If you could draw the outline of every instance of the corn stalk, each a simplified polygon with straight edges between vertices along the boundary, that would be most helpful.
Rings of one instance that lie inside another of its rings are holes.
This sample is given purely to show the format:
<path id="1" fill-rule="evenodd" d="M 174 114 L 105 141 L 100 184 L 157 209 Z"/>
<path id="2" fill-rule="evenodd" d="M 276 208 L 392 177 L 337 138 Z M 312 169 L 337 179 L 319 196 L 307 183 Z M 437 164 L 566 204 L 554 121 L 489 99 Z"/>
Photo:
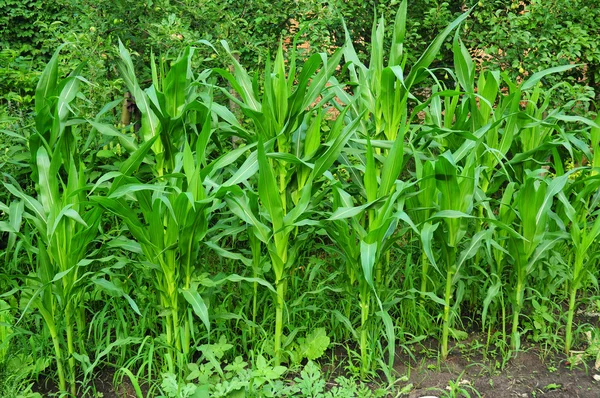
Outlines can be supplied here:
<path id="1" fill-rule="evenodd" d="M 321 136 L 322 107 L 329 101 L 330 97 L 325 87 L 339 63 L 342 54 L 339 50 L 329 58 L 324 54 L 315 54 L 309 58 L 297 74 L 294 49 L 289 56 L 287 70 L 281 45 L 273 62 L 267 62 L 262 91 L 255 86 L 246 71 L 231 54 L 227 43 L 223 42 L 223 47 L 233 63 L 233 75 L 224 69 L 215 71 L 227 79 L 236 92 L 239 98 L 224 90 L 225 94 L 239 105 L 241 110 L 253 122 L 253 133 L 245 138 L 259 143 L 257 149 L 251 156 L 258 166 L 258 196 L 260 201 L 256 210 L 249 207 L 250 199 L 244 194 L 234 194 L 228 199 L 236 214 L 252 227 L 250 232 L 267 248 L 273 269 L 275 289 L 275 323 L 274 348 L 275 364 L 282 362 L 282 342 L 286 286 L 291 272 L 296 268 L 295 261 L 306 234 L 299 235 L 299 227 L 306 225 L 310 212 L 324 192 L 319 190 L 322 183 L 317 181 L 331 166 L 354 131 L 358 122 L 358 117 L 347 124 L 345 112 L 341 113 L 322 145 Z M 261 214 L 269 215 L 267 219 L 262 219 Z M 256 246 L 253 254 L 261 252 Z M 316 116 L 310 116 L 313 109 Z"/>
<path id="2" fill-rule="evenodd" d="M 569 356 L 572 344 L 572 332 L 573 320 L 576 309 L 577 292 L 581 287 L 585 278 L 592 270 L 593 263 L 590 249 L 600 234 L 600 219 L 598 210 L 600 202 L 600 179 L 598 175 L 587 176 L 583 175 L 557 196 L 563 206 L 564 218 L 570 222 L 566 227 L 569 235 L 569 241 L 574 253 L 574 261 L 569 270 L 569 302 L 565 338 L 565 353 Z"/>
<path id="3" fill-rule="evenodd" d="M 43 72 L 36 90 L 36 130 L 30 139 L 32 177 L 36 184 L 36 197 L 29 196 L 20 187 L 19 183 L 13 179 L 4 184 L 7 190 L 25 204 L 21 217 L 32 226 L 32 234 L 20 234 L 36 255 L 36 266 L 35 291 L 27 305 L 26 310 L 31 307 L 39 311 L 52 338 L 61 392 L 77 394 L 76 383 L 77 371 L 75 355 L 85 353 L 84 337 L 86 320 L 83 297 L 86 280 L 84 270 L 89 261 L 84 261 L 91 252 L 90 245 L 97 235 L 102 212 L 99 207 L 91 205 L 86 199 L 87 185 L 87 170 L 81 161 L 77 148 L 79 135 L 78 122 L 71 122 L 71 104 L 79 90 L 81 66 L 64 79 L 58 78 L 58 63 L 59 47 Z"/>
<path id="4" fill-rule="evenodd" d="M 367 136 L 364 152 L 366 166 L 365 170 L 353 170 L 354 174 L 362 174 L 362 184 L 358 203 L 355 203 L 351 195 L 345 189 L 341 176 L 334 185 L 332 210 L 324 224 L 329 235 L 344 255 L 348 281 L 357 280 L 360 305 L 360 333 L 359 344 L 361 355 L 361 374 L 364 378 L 372 370 L 373 346 L 376 334 L 371 323 L 373 302 L 378 310 L 376 314 L 383 320 L 388 347 L 388 367 L 393 367 L 395 344 L 395 334 L 391 318 L 383 307 L 380 297 L 385 285 L 381 279 L 376 284 L 376 276 L 382 262 L 386 261 L 386 255 L 395 241 L 401 237 L 403 233 L 395 233 L 400 219 L 412 227 L 412 222 L 403 210 L 403 195 L 410 184 L 397 180 L 404 167 L 403 147 L 404 143 L 404 134 L 402 129 L 394 141 L 390 143 L 389 156 L 383 159 L 380 164 L 376 164 L 375 149 Z M 381 177 L 377 178 L 377 170 L 381 170 Z M 354 165 L 343 165 L 347 168 L 357 167 Z"/>

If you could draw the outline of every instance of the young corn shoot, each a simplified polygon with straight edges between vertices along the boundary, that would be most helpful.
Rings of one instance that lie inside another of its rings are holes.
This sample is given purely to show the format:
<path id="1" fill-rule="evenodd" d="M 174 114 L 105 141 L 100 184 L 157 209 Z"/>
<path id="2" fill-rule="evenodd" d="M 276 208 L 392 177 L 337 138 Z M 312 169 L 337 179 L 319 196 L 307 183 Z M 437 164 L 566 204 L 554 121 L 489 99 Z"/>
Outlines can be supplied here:
<path id="1" fill-rule="evenodd" d="M 58 77 L 58 63 L 59 47 L 41 75 L 36 91 L 36 131 L 30 138 L 32 179 L 36 182 L 36 197 L 29 196 L 21 188 L 18 182 L 13 179 L 4 183 L 7 190 L 25 204 L 26 212 L 22 206 L 12 207 L 23 212 L 15 221 L 25 218 L 32 228 L 32 234 L 20 234 L 30 249 L 36 252 L 36 262 L 35 291 L 25 308 L 33 307 L 39 311 L 52 339 L 61 392 L 77 395 L 76 382 L 77 370 L 75 355 L 85 353 L 84 337 L 85 333 L 84 280 L 83 267 L 91 262 L 86 259 L 91 253 L 90 243 L 97 237 L 102 210 L 86 201 L 87 184 L 86 169 L 79 159 L 77 122 L 71 122 L 72 113 L 70 104 L 78 94 L 80 80 L 79 67 L 63 80 Z"/>
<path id="2" fill-rule="evenodd" d="M 513 276 L 512 286 L 513 312 L 511 342 L 511 346 L 514 351 L 518 351 L 520 347 L 519 319 L 524 303 L 528 276 L 537 264 L 552 248 L 561 239 L 560 235 L 549 232 L 549 216 L 554 197 L 561 192 L 567 181 L 568 175 L 557 177 L 552 180 L 539 176 L 539 171 L 527 173 L 526 178 L 517 191 L 512 205 L 518 213 L 519 220 L 518 225 L 515 229 L 522 237 L 512 236 L 508 237 L 507 248 L 512 260 Z"/>
<path id="3" fill-rule="evenodd" d="M 347 123 L 345 111 L 340 114 L 329 134 L 321 144 L 320 128 L 322 117 L 322 106 L 328 102 L 325 86 L 339 64 L 342 54 L 340 49 L 329 58 L 324 54 L 315 54 L 309 58 L 297 74 L 295 50 L 291 50 L 287 71 L 283 48 L 280 44 L 274 63 L 267 62 L 263 90 L 259 91 L 245 70 L 232 55 L 227 44 L 223 42 L 223 46 L 234 66 L 234 73 L 219 69 L 214 70 L 225 78 L 239 95 L 239 99 L 224 91 L 232 100 L 238 103 L 242 112 L 252 120 L 254 134 L 249 135 L 247 139 L 258 143 L 257 151 L 251 155 L 258 166 L 258 196 L 260 200 L 257 210 L 248 209 L 249 199 L 246 195 L 233 195 L 229 200 L 236 209 L 235 213 L 252 227 L 251 233 L 266 246 L 272 266 L 276 291 L 274 347 L 275 364 L 282 362 L 282 343 L 286 286 L 290 273 L 294 271 L 296 258 L 303 241 L 298 234 L 298 227 L 309 223 L 307 219 L 316 199 L 325 193 L 319 191 L 320 184 L 316 181 L 329 169 L 356 128 L 359 117 Z M 258 214 L 268 214 L 268 220 L 262 220 Z M 312 109 L 316 110 L 316 117 L 311 117 Z M 261 252 L 255 247 L 254 254 Z M 318 102 L 318 96 L 325 96 Z"/>
<path id="4" fill-rule="evenodd" d="M 408 100 L 416 98 L 410 94 L 411 89 L 429 76 L 428 68 L 434 61 L 448 35 L 467 18 L 468 12 L 461 15 L 441 32 L 410 67 L 410 71 L 405 75 L 406 64 L 408 56 L 404 51 L 404 42 L 406 35 L 407 1 L 403 0 L 396 13 L 387 65 L 384 61 L 384 40 L 385 22 L 383 18 L 374 21 L 371 45 L 371 57 L 368 67 L 361 62 L 353 46 L 349 33 L 346 28 L 346 44 L 344 50 L 344 56 L 349 65 L 348 69 L 350 81 L 355 84 L 354 95 L 334 86 L 338 98 L 349 107 L 351 115 L 365 114 L 360 126 L 361 138 L 367 136 L 374 140 L 396 141 L 398 137 L 403 140 L 409 124 Z M 389 260 L 389 253 L 385 254 L 383 261 L 378 262 L 374 277 L 377 284 L 384 278 Z M 387 157 L 392 156 L 389 148 L 376 146 L 375 155 Z M 352 177 L 357 186 L 364 184 L 353 169 Z M 347 154 L 343 154 L 342 159 L 347 164 L 352 164 Z M 381 178 L 383 170 L 376 168 L 375 178 Z M 366 167 L 364 157 L 359 159 L 362 167 Z"/>
<path id="5" fill-rule="evenodd" d="M 97 182 L 97 187 L 111 181 L 107 188 L 107 196 L 92 198 L 116 215 L 124 222 L 137 242 L 126 246 L 144 258 L 144 268 L 159 293 L 157 306 L 165 311 L 163 330 L 166 337 L 168 352 L 167 358 L 172 371 L 175 363 L 180 370 L 190 357 L 193 344 L 198 338 L 191 315 L 191 310 L 199 317 L 210 336 L 210 319 L 207 305 L 201 294 L 205 287 L 200 276 L 203 266 L 198 260 L 207 248 L 220 249 L 207 241 L 210 217 L 218 205 L 221 194 L 217 194 L 219 184 L 225 189 L 245 181 L 246 173 L 235 173 L 230 180 L 223 180 L 224 172 L 251 147 L 241 148 L 225 153 L 207 164 L 214 119 L 210 92 L 200 92 L 191 69 L 192 50 L 186 49 L 161 80 L 154 74 L 154 85 L 143 91 L 137 83 L 129 54 L 121 44 L 121 59 L 120 68 L 124 79 L 133 93 L 142 114 L 142 138 L 144 142 L 121 166 L 118 171 L 108 173 Z M 144 161 L 149 152 L 153 153 L 153 161 L 144 166 L 156 177 L 156 181 L 148 182 L 132 176 Z M 98 129 L 106 130 L 107 126 L 95 125 Z"/>
<path id="6" fill-rule="evenodd" d="M 460 245 L 467 231 L 469 218 L 474 218 L 471 214 L 474 202 L 473 196 L 476 183 L 474 158 L 472 154 L 459 175 L 459 169 L 450 153 L 446 152 L 435 161 L 433 167 L 423 168 L 435 174 L 423 177 L 435 179 L 436 191 L 432 198 L 438 209 L 423 226 L 421 234 L 424 250 L 432 264 L 437 268 L 437 264 L 432 251 L 432 239 L 435 235 L 441 244 L 443 259 L 446 269 L 444 295 L 444 302 L 441 356 L 445 360 L 448 355 L 448 340 L 451 323 L 451 301 L 454 290 L 454 285 L 458 279 L 460 269 L 465 261 L 475 254 L 481 243 L 484 231 L 472 237 L 471 244 L 461 256 L 461 261 L 457 261 Z"/>
<path id="7" fill-rule="evenodd" d="M 569 271 L 569 303 L 565 337 L 565 353 L 569 356 L 572 344 L 572 332 L 573 320 L 576 308 L 577 293 L 586 277 L 592 270 L 593 263 L 590 249 L 600 234 L 600 219 L 599 215 L 600 203 L 600 177 L 596 175 L 578 178 L 569 189 L 559 193 L 558 197 L 563 206 L 565 219 L 569 221 L 568 228 L 570 241 L 574 252 L 574 261 Z"/>
<path id="8" fill-rule="evenodd" d="M 404 194 L 408 184 L 398 180 L 404 165 L 403 147 L 405 135 L 401 132 L 391 144 L 388 157 L 376 164 L 375 149 L 367 136 L 364 152 L 366 167 L 363 173 L 363 181 L 361 195 L 362 203 L 355 204 L 352 198 L 339 181 L 334 184 L 334 196 L 332 212 L 325 222 L 325 227 L 330 237 L 344 254 L 348 280 L 358 279 L 358 284 L 361 314 L 360 319 L 360 335 L 359 344 L 361 355 L 361 374 L 364 378 L 371 370 L 374 351 L 372 347 L 378 333 L 373 329 L 371 320 L 374 297 L 377 312 L 384 324 L 389 353 L 389 368 L 393 366 L 395 339 L 391 318 L 382 305 L 379 294 L 386 288 L 383 280 L 376 281 L 376 271 L 390 249 L 393 242 L 400 238 L 401 234 L 395 233 L 399 221 L 402 220 L 413 227 L 412 222 L 403 210 Z M 377 178 L 377 170 L 381 170 L 381 177 Z"/>

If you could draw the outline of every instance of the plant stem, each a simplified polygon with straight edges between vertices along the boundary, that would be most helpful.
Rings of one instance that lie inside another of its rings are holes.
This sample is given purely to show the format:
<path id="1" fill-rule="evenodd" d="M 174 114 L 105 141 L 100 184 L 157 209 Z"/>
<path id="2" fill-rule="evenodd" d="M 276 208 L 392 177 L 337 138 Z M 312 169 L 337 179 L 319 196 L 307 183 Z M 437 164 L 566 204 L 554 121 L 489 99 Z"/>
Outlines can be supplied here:
<path id="1" fill-rule="evenodd" d="M 252 268 L 253 278 L 257 279 L 260 273 L 261 253 L 261 243 L 258 239 L 254 234 L 253 228 L 251 228 L 248 233 L 249 237 L 250 247 L 252 255 Z M 257 302 L 258 288 L 258 283 L 255 281 L 253 284 L 252 316 L 253 326 L 251 332 L 251 336 L 254 338 L 256 334 Z"/>
<path id="2" fill-rule="evenodd" d="M 520 272 L 515 293 L 515 307 L 513 315 L 512 331 L 511 336 L 511 347 L 515 352 L 520 345 L 520 338 L 518 334 L 519 320 L 520 311 L 521 311 L 523 303 L 523 293 L 524 288 L 521 274 Z"/>
<path id="3" fill-rule="evenodd" d="M 570 291 L 569 306 L 567 323 L 566 327 L 565 342 L 565 351 L 566 355 L 569 355 L 572 343 L 572 327 L 574 315 L 576 300 L 576 296 L 578 288 L 575 283 L 572 283 Z"/>
<path id="4" fill-rule="evenodd" d="M 283 324 L 283 315 L 285 283 L 282 279 L 276 282 L 277 291 L 276 298 L 276 313 L 275 336 L 274 348 L 275 362 L 275 366 L 279 366 L 281 362 L 281 343 Z"/>
<path id="5" fill-rule="evenodd" d="M 254 336 L 255 338 L 256 330 L 257 307 L 258 283 L 256 282 L 255 282 L 253 284 L 253 296 L 252 319 L 254 327 L 253 326 L 251 333 L 253 338 Z M 254 273 L 254 278 L 258 278 L 256 271 Z"/>
<path id="6" fill-rule="evenodd" d="M 422 272 L 421 283 L 420 291 L 421 293 L 421 300 L 424 301 L 425 299 L 425 294 L 427 290 L 427 279 L 429 264 L 427 257 L 424 251 L 423 251 L 421 255 Z"/>
<path id="7" fill-rule="evenodd" d="M 69 356 L 68 360 L 69 368 L 69 381 L 71 393 L 74 396 L 76 396 L 75 369 L 74 346 L 73 325 L 71 320 L 70 311 L 72 311 L 72 306 L 68 303 L 65 310 L 66 311 L 65 318 L 67 338 L 67 347 Z"/>
<path id="8" fill-rule="evenodd" d="M 378 286 L 384 286 L 385 284 L 384 278 L 383 275 L 385 274 L 383 270 L 387 268 L 387 266 L 390 262 L 391 253 L 388 250 L 380 261 L 377 261 L 376 268 L 376 279 L 375 279 Z"/>
<path id="9" fill-rule="evenodd" d="M 501 302 L 502 322 L 502 332 L 503 342 L 505 342 L 507 341 L 506 334 L 506 306 L 504 305 L 504 301 L 501 297 Z"/>
<path id="10" fill-rule="evenodd" d="M 367 348 L 368 340 L 368 336 L 367 323 L 369 318 L 370 306 L 370 294 L 368 290 L 368 286 L 365 286 L 360 294 L 361 304 L 361 335 L 360 340 L 361 362 L 361 377 L 365 378 L 368 372 L 370 365 L 368 347 Z"/>
<path id="11" fill-rule="evenodd" d="M 452 276 L 451 272 L 447 272 L 447 278 L 445 292 L 445 301 L 443 319 L 442 347 L 441 354 L 443 360 L 447 359 L 448 353 L 449 321 L 450 309 L 450 299 L 452 287 Z"/>
<path id="12" fill-rule="evenodd" d="M 445 292 L 445 299 L 443 319 L 442 345 L 441 356 L 444 361 L 448 355 L 448 344 L 450 317 L 450 302 L 452 294 L 452 282 L 455 272 L 455 268 L 456 248 L 452 247 L 446 248 L 447 264 L 448 269 L 447 272 Z"/>
<path id="13" fill-rule="evenodd" d="M 57 370 L 59 378 L 59 387 L 61 391 L 66 391 L 67 389 L 64 366 L 63 365 L 62 352 L 60 346 L 60 342 L 58 337 L 56 333 L 51 333 L 53 344 L 55 351 L 57 367 Z"/>
<path id="14" fill-rule="evenodd" d="M 162 319 L 164 319 L 163 324 L 165 328 L 166 338 L 167 344 L 169 347 L 173 347 L 173 339 L 174 334 L 172 322 L 172 318 L 167 316 Z M 167 362 L 170 366 L 169 371 L 173 373 L 172 363 L 173 365 L 173 355 L 172 350 L 168 349 L 167 352 Z M 168 302 L 169 302 L 168 298 L 161 294 L 161 300 L 163 308 L 169 308 Z M 161 287 L 165 285 L 161 283 Z"/>
<path id="15" fill-rule="evenodd" d="M 77 301 L 81 303 L 78 309 L 78 316 L 76 317 L 78 344 L 81 355 L 86 352 L 85 347 L 85 343 L 83 337 L 85 334 L 86 327 L 85 311 L 85 307 L 80 299 Z"/>
<path id="16" fill-rule="evenodd" d="M 67 392 L 67 386 L 64 367 L 63 363 L 63 359 L 62 350 L 60 344 L 60 338 L 59 338 L 52 314 L 47 311 L 42 307 L 40 307 L 40 312 L 45 321 L 51 336 L 54 348 L 56 359 L 57 371 L 59 379 L 59 388 L 61 392 Z"/>
<path id="17" fill-rule="evenodd" d="M 180 353 L 182 352 L 182 348 L 180 332 L 180 326 L 177 301 L 177 296 L 175 296 L 175 298 L 172 309 L 173 327 L 174 331 L 175 347 L 176 347 L 178 352 Z"/>
<path id="18" fill-rule="evenodd" d="M 575 258 L 574 266 L 571 283 L 569 287 L 570 294 L 569 301 L 569 306 L 567 324 L 565 339 L 565 353 L 569 355 L 572 343 L 572 328 L 575 309 L 577 292 L 580 286 L 580 276 L 584 268 L 585 248 L 582 246 L 577 246 L 574 254 Z"/>
<path id="19" fill-rule="evenodd" d="M 183 345 L 182 349 L 183 353 L 186 357 L 189 355 L 191 342 L 191 327 L 190 323 L 189 316 L 186 316 L 184 322 L 184 328 Z M 189 309 L 188 312 L 189 314 Z"/>

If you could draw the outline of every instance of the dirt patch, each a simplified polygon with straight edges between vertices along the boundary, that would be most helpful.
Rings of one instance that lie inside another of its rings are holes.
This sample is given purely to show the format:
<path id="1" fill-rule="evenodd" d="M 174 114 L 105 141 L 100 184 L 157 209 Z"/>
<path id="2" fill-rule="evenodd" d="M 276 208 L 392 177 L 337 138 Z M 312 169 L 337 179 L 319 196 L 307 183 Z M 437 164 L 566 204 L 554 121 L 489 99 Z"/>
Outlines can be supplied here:
<path id="1" fill-rule="evenodd" d="M 513 397 L 532 398 L 542 396 L 556 398 L 600 398 L 600 383 L 594 379 L 594 375 L 599 375 L 600 371 L 594 371 L 592 362 L 571 367 L 563 358 L 542 361 L 540 354 L 536 349 L 532 348 L 525 352 L 521 352 L 500 371 L 501 359 L 485 359 L 464 355 L 459 352 L 452 355 L 444 362 L 438 362 L 438 359 L 424 359 L 417 363 L 409 361 L 397 365 L 396 369 L 400 375 L 407 375 L 409 379 L 404 385 L 412 384 L 413 388 L 404 396 L 409 398 L 450 396 L 467 397 L 465 393 L 454 395 L 450 395 L 453 385 L 455 393 L 462 389 L 472 397 L 493 398 L 509 398 Z"/>
<path id="2" fill-rule="evenodd" d="M 94 374 L 94 378 L 83 391 L 78 391 L 78 397 L 85 398 L 136 398 L 137 396 L 134 388 L 130 380 L 126 377 L 115 386 L 115 370 L 107 368 Z M 42 377 L 32 388 L 33 392 L 37 392 L 44 396 L 55 396 L 58 391 L 58 387 L 55 382 L 48 378 Z M 142 386 L 143 393 L 147 394 L 146 389 Z"/>
<path id="3" fill-rule="evenodd" d="M 114 381 L 114 371 L 111 369 L 104 369 L 93 382 L 93 387 L 92 394 L 87 396 L 93 397 L 98 396 L 104 398 L 136 398 L 137 396 L 133 386 L 127 377 L 123 378 L 122 382 L 115 386 Z"/>
<path id="4" fill-rule="evenodd" d="M 594 369 L 594 360 L 574 366 L 569 365 L 565 357 L 541 352 L 538 346 L 527 347 L 515 357 L 506 362 L 500 357 L 492 354 L 484 355 L 485 350 L 475 336 L 453 347 L 447 361 L 441 361 L 437 355 L 438 343 L 434 340 L 428 340 L 419 348 L 413 347 L 413 357 L 409 357 L 404 349 L 398 348 L 395 369 L 399 378 L 394 394 L 388 396 L 396 398 L 402 397 L 409 398 L 434 397 L 438 398 L 461 397 L 504 398 L 534 398 L 538 397 L 561 398 L 600 398 L 600 382 L 593 378 L 600 380 L 600 371 Z M 94 374 L 94 379 L 78 396 L 82 397 L 123 398 L 136 398 L 135 390 L 129 379 L 115 380 L 115 371 L 110 368 L 105 368 Z M 332 349 L 327 356 L 333 360 L 327 363 L 321 363 L 323 374 L 329 374 L 330 386 L 336 385 L 334 378 L 346 374 L 343 365 L 348 360 L 346 348 L 339 346 Z M 41 378 L 33 389 L 45 396 L 50 396 L 57 391 L 56 385 L 50 380 Z M 141 385 L 143 397 L 149 396 L 147 384 Z M 374 390 L 381 386 L 377 381 L 368 385 Z M 289 374 L 285 377 L 290 380 L 299 374 Z M 405 395 L 398 395 L 398 391 L 405 390 Z"/>

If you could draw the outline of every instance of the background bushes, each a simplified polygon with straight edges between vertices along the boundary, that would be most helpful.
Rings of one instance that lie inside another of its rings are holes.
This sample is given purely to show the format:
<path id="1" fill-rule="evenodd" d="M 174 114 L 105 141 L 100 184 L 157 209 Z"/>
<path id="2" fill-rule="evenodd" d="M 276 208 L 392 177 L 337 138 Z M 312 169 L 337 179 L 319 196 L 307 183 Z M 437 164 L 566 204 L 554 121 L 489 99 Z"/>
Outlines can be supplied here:
<path id="1" fill-rule="evenodd" d="M 88 0 L 0 0 L 0 45 L 7 50 L 0 55 L 1 66 L 5 69 L 39 72 L 55 48 L 64 41 L 75 43 L 68 61 L 77 64 L 82 60 L 89 62 L 90 75 L 103 85 L 116 77 L 115 70 L 105 65 L 112 63 L 116 38 L 120 38 L 136 55 L 138 64 L 147 66 L 151 53 L 171 59 L 187 45 L 198 45 L 199 40 L 217 41 L 225 38 L 239 53 L 241 60 L 252 69 L 260 69 L 281 38 L 289 38 L 300 28 L 305 28 L 302 40 L 308 42 L 312 51 L 320 51 L 340 46 L 345 39 L 342 21 L 343 17 L 359 55 L 364 58 L 371 35 L 374 11 L 389 22 L 385 33 L 389 36 L 399 1 L 360 0 L 356 1 L 328 0 L 311 0 L 187 1 L 173 2 L 161 0 L 130 1 Z M 590 98 L 593 94 L 582 86 L 588 86 L 598 91 L 600 52 L 596 38 L 600 32 L 597 1 L 591 0 L 507 1 L 500 0 L 468 1 L 413 0 L 408 6 L 407 39 L 408 54 L 419 54 L 441 29 L 470 7 L 475 9 L 460 33 L 468 48 L 490 69 L 503 68 L 512 75 L 524 77 L 551 66 L 573 63 L 583 64 L 569 73 L 569 83 L 577 83 L 576 90 Z M 16 79 L 13 73 L 3 73 L 0 82 L 3 103 L 16 92 L 26 106 L 33 86 L 28 79 Z M 438 56 L 437 66 L 448 66 L 452 60 L 451 47 L 448 42 Z M 210 60 L 213 67 L 215 63 L 228 63 L 223 59 Z M 558 78 L 550 78 L 548 84 L 558 83 Z M 212 53 L 207 48 L 204 55 Z"/>

